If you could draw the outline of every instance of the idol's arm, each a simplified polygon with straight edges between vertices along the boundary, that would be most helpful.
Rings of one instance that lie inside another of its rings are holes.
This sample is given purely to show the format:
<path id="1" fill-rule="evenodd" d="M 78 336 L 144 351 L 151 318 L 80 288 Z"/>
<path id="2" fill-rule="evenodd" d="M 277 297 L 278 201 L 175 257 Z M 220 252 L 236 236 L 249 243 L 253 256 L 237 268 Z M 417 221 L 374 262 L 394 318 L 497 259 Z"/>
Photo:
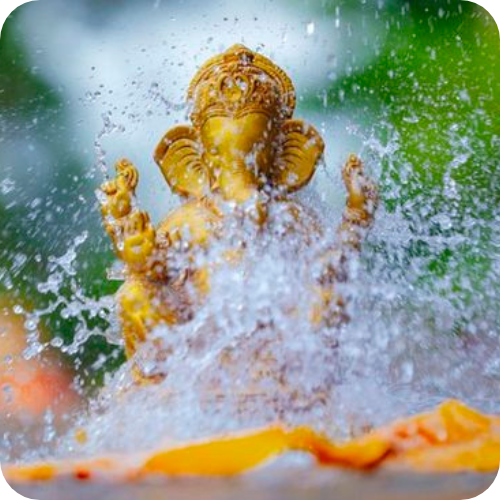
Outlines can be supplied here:
<path id="1" fill-rule="evenodd" d="M 112 180 L 103 184 L 101 188 L 101 209 L 105 228 L 113 242 L 117 256 L 125 263 L 129 272 L 144 275 L 152 279 L 162 279 L 166 274 L 165 244 L 157 241 L 156 232 L 150 220 L 148 213 L 137 208 L 135 196 L 135 192 L 138 182 L 138 172 L 134 165 L 127 160 L 121 160 L 116 165 L 117 176 Z"/>
<path id="2" fill-rule="evenodd" d="M 343 214 L 342 221 L 338 230 L 339 244 L 342 252 L 359 251 L 362 240 L 366 232 L 373 220 L 378 201 L 378 196 L 376 187 L 372 180 L 365 176 L 362 161 L 355 155 L 351 155 L 348 160 L 343 169 L 342 175 L 348 193 L 346 207 Z"/>
<path id="3" fill-rule="evenodd" d="M 359 251 L 364 237 L 373 220 L 378 198 L 376 188 L 373 182 L 364 175 L 362 163 L 355 155 L 351 155 L 342 172 L 348 194 L 346 204 L 341 223 L 337 231 L 337 242 L 327 251 L 322 256 L 324 266 L 319 281 L 319 305 L 315 309 L 314 322 L 320 324 L 337 325 L 348 319 L 344 299 L 338 290 L 338 285 L 348 281 L 348 268 L 347 264 L 351 255 Z"/>

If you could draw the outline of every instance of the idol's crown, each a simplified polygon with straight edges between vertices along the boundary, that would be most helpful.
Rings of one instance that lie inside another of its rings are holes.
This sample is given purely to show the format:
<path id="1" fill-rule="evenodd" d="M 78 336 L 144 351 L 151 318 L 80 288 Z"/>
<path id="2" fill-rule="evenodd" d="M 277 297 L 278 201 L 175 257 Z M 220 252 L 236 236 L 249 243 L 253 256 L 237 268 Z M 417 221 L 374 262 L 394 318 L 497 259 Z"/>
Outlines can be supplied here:
<path id="1" fill-rule="evenodd" d="M 295 105 L 295 93 L 293 85 L 288 75 L 271 61 L 260 54 L 254 52 L 242 45 L 234 45 L 224 53 L 210 59 L 202 66 L 193 79 L 188 90 L 188 98 L 193 105 L 191 118 L 195 126 L 201 126 L 209 118 L 215 116 L 230 116 L 234 118 L 253 112 L 261 112 L 280 121 L 292 117 Z"/>

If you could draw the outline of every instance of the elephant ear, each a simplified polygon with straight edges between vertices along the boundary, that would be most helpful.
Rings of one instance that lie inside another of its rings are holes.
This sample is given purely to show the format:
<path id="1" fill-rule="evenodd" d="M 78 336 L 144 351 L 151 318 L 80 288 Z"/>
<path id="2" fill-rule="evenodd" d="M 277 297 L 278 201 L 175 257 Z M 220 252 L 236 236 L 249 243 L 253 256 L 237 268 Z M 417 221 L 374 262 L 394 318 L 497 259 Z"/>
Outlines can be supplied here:
<path id="1" fill-rule="evenodd" d="M 209 172 L 202 159 L 201 153 L 201 149 L 196 132 L 192 127 L 186 126 L 177 126 L 167 132 L 157 147 L 155 153 L 154 157 L 172 191 L 182 196 L 200 198 L 204 196 L 210 189 L 211 182 Z"/>
<path id="2" fill-rule="evenodd" d="M 281 146 L 274 163 L 270 181 L 273 186 L 283 189 L 287 192 L 292 192 L 298 190 L 307 184 L 312 177 L 316 169 L 317 164 L 324 151 L 324 143 L 318 132 L 311 126 L 306 124 L 300 120 L 287 120 L 283 123 L 282 130 L 282 141 Z"/>

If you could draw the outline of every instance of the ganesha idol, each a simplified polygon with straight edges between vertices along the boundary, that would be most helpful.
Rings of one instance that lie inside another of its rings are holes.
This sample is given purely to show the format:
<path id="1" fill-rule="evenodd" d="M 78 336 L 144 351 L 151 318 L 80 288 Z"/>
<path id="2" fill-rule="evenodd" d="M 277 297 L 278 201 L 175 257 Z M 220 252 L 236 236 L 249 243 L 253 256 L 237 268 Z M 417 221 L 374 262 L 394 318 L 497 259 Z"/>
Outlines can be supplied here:
<path id="1" fill-rule="evenodd" d="M 220 236 L 227 213 L 223 208 L 229 204 L 257 227 L 256 235 L 263 234 L 271 223 L 273 208 L 277 206 L 291 217 L 288 233 L 305 232 L 321 237 L 324 227 L 309 211 L 290 195 L 309 183 L 324 152 L 324 142 L 313 126 L 293 118 L 296 97 L 293 85 L 288 75 L 267 58 L 240 45 L 235 45 L 224 53 L 211 59 L 202 66 L 190 84 L 187 97 L 191 108 L 191 125 L 176 126 L 167 132 L 158 145 L 154 157 L 172 192 L 182 198 L 181 206 L 173 211 L 155 228 L 148 214 L 137 207 L 135 192 L 138 182 L 138 171 L 128 160 L 119 161 L 116 166 L 117 177 L 102 186 L 102 210 L 105 227 L 126 270 L 125 281 L 118 293 L 118 305 L 127 356 L 131 359 L 141 345 L 150 339 L 151 332 L 160 325 L 178 325 L 191 319 L 210 292 L 211 266 L 196 264 L 196 259 L 186 259 L 184 268 L 170 265 L 172 252 L 193 252 L 209 248 Z M 346 279 L 346 267 L 349 256 L 359 249 L 363 235 L 372 221 L 377 199 L 374 185 L 364 174 L 360 160 L 352 154 L 342 171 L 347 192 L 347 200 L 336 243 L 321 256 L 326 264 L 311 292 L 316 297 L 309 315 L 312 327 L 332 326 L 346 320 L 345 301 L 336 290 L 336 284 Z M 244 249 L 228 253 L 227 258 L 237 261 Z M 149 377 L 136 365 L 138 379 L 145 380 Z"/>

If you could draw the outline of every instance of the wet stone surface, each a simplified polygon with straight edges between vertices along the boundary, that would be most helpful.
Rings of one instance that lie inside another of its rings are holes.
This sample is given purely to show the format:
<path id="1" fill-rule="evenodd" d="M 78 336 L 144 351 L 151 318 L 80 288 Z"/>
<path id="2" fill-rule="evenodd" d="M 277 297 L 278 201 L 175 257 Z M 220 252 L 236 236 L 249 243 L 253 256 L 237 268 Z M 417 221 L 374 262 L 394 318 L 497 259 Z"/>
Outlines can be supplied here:
<path id="1" fill-rule="evenodd" d="M 322 499 L 349 500 L 359 499 L 382 500 L 456 500 L 474 498 L 488 489 L 494 481 L 495 475 L 490 474 L 422 475 L 401 474 L 384 472 L 369 474 L 319 470 L 312 473 L 284 471 L 272 474 L 264 471 L 229 479 L 202 479 L 198 478 L 174 479 L 160 479 L 141 484 L 78 482 L 67 480 L 20 486 L 13 485 L 18 492 L 29 498 L 35 498 L 39 500 L 157 500 L 169 498 L 176 499 L 237 500 L 292 500 L 299 499 L 318 500 Z"/>

